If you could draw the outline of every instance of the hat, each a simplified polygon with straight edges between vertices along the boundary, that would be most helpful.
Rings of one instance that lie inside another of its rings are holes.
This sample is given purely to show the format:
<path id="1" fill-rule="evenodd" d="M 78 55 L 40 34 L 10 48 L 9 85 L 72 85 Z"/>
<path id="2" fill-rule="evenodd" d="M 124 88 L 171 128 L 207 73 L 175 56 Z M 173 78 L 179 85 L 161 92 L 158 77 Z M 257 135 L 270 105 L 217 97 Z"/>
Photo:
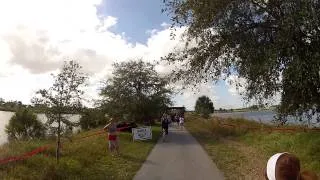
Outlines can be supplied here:
<path id="1" fill-rule="evenodd" d="M 271 157 L 270 158 L 267 163 L 267 167 L 266 171 L 268 179 L 271 180 L 276 180 L 276 167 L 277 161 L 280 157 L 282 155 L 288 153 L 286 152 L 282 153 L 279 153 L 275 154 Z"/>

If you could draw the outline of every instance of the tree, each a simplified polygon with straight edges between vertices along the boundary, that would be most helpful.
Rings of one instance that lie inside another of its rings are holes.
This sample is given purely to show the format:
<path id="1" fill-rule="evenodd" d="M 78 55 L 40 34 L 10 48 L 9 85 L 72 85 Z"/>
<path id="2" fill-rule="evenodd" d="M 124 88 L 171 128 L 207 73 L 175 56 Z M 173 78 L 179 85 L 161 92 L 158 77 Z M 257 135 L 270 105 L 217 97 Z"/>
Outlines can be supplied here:
<path id="1" fill-rule="evenodd" d="M 107 120 L 107 118 L 102 110 L 97 108 L 98 109 L 87 109 L 83 110 L 81 114 L 80 123 L 81 129 L 83 129 L 87 130 L 93 128 L 95 128 L 101 125 L 105 125 Z"/>
<path id="2" fill-rule="evenodd" d="M 5 101 L 3 98 L 0 98 L 0 106 L 4 105 Z"/>
<path id="3" fill-rule="evenodd" d="M 195 108 L 195 112 L 206 118 L 208 118 L 210 114 L 214 112 L 214 107 L 212 102 L 209 97 L 205 96 L 202 96 L 198 98 L 196 102 Z"/>
<path id="4" fill-rule="evenodd" d="M 82 107 L 82 103 L 81 102 L 84 91 L 80 89 L 85 85 L 87 77 L 81 70 L 82 67 L 77 63 L 73 61 L 68 62 L 64 62 L 61 72 L 57 75 L 53 75 L 54 79 L 53 85 L 48 89 L 42 89 L 37 92 L 37 96 L 33 100 L 33 104 L 40 105 L 44 105 L 41 107 L 46 107 L 45 112 L 48 119 L 46 123 L 50 128 L 53 133 L 57 135 L 56 156 L 57 162 L 59 162 L 60 152 L 60 142 L 61 136 L 67 133 L 74 126 L 78 124 L 69 120 L 65 114 L 75 113 L 80 111 Z"/>
<path id="5" fill-rule="evenodd" d="M 112 117 L 123 118 L 128 120 L 141 121 L 148 120 L 159 116 L 159 113 L 164 110 L 167 106 L 171 104 L 170 97 L 171 91 L 167 88 L 168 82 L 165 78 L 160 77 L 158 73 L 154 70 L 154 65 L 140 61 L 132 61 L 119 63 L 115 63 L 114 65 L 113 77 L 106 82 L 105 86 L 101 88 L 101 95 L 103 98 L 103 105 L 108 115 Z"/>
<path id="6" fill-rule="evenodd" d="M 320 1 L 313 0 L 307 1 L 288 0 L 284 1 L 272 0 L 245 0 L 241 1 L 219 0 L 164 0 L 165 6 L 164 11 L 171 16 L 173 27 L 184 26 L 188 27 L 184 35 L 187 40 L 183 49 L 172 52 L 163 59 L 172 62 L 183 62 L 184 66 L 173 72 L 175 79 L 184 79 L 187 83 L 211 80 L 215 81 L 233 74 L 246 79 L 244 96 L 248 100 L 255 99 L 261 101 L 274 97 L 277 93 L 281 93 L 281 101 L 279 112 L 284 118 L 289 115 L 304 114 L 313 115 L 318 112 L 318 118 L 320 118 L 320 55 L 319 51 L 320 39 Z"/>
<path id="7" fill-rule="evenodd" d="M 248 108 L 251 110 L 259 110 L 259 106 L 257 105 L 253 105 Z"/>
<path id="8" fill-rule="evenodd" d="M 5 130 L 10 140 L 23 140 L 36 138 L 40 138 L 45 136 L 45 130 L 46 130 L 43 124 L 37 118 L 36 114 L 35 114 L 31 111 L 25 108 L 20 108 L 12 117 L 10 120 L 8 125 L 7 125 Z"/>

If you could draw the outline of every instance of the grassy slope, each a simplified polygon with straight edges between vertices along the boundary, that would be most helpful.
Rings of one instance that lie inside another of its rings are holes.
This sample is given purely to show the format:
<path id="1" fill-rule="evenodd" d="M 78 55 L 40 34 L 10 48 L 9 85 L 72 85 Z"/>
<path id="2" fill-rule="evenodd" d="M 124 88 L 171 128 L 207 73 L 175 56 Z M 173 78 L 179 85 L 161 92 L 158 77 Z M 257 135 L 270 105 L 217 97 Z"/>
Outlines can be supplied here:
<path id="1" fill-rule="evenodd" d="M 279 133 L 260 131 L 265 127 L 255 122 L 247 121 L 242 119 L 232 120 L 231 119 L 223 120 L 226 123 L 237 124 L 238 128 L 224 127 L 218 126 L 218 120 L 215 118 L 209 120 L 205 120 L 193 115 L 189 115 L 186 120 L 187 120 L 186 126 L 189 130 L 198 140 L 204 147 L 217 165 L 224 173 L 227 179 L 263 179 L 263 172 L 267 160 L 272 154 L 285 151 L 293 153 L 299 157 L 302 164 L 302 168 L 312 170 L 315 172 L 320 172 L 320 132 L 285 133 Z M 261 130 L 255 131 L 246 129 L 245 126 L 262 128 Z"/>
<path id="2" fill-rule="evenodd" d="M 21 162 L 13 163 L 4 166 L 0 166 L 0 177 L 3 179 L 132 179 L 135 174 L 138 170 L 157 141 L 157 137 L 159 137 L 160 129 L 159 127 L 153 127 L 153 141 L 136 142 L 132 142 L 132 137 L 130 133 L 121 133 L 120 138 L 120 145 L 121 157 L 112 157 L 107 150 L 107 143 L 105 134 L 84 139 L 81 141 L 71 143 L 66 141 L 63 145 L 62 152 L 62 157 L 58 166 L 56 163 L 54 153 L 54 147 L 50 148 L 46 153 L 48 157 L 41 155 L 37 155 L 27 160 Z M 19 143 L 13 143 L 0 147 L 0 158 L 22 153 L 52 142 L 48 141 L 35 141 Z M 80 137 L 98 130 L 92 130 L 92 131 L 81 133 L 75 137 Z"/>

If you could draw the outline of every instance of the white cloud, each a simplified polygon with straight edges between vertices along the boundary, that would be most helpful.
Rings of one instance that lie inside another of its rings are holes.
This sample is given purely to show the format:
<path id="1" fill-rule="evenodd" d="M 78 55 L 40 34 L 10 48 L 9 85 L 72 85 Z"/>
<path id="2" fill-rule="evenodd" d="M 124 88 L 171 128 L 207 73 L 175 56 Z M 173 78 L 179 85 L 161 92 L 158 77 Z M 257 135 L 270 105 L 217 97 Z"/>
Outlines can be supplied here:
<path id="1" fill-rule="evenodd" d="M 218 103 L 219 97 L 216 96 L 216 93 L 213 84 L 206 83 L 202 83 L 198 85 L 197 88 L 189 88 L 183 89 L 173 98 L 174 102 L 177 106 L 184 106 L 189 110 L 193 110 L 197 99 L 201 96 L 205 95 L 209 97 L 215 105 L 216 104 Z M 182 89 L 180 88 L 184 85 L 180 84 L 178 85 L 176 85 L 176 89 Z"/>
<path id="2" fill-rule="evenodd" d="M 170 30 L 164 22 L 163 29 L 157 30 L 153 30 L 149 38 L 145 44 L 136 43 L 134 44 L 128 42 L 124 33 L 114 33 L 109 30 L 112 27 L 117 25 L 117 17 L 97 15 L 97 7 L 101 2 L 101 0 L 83 0 L 79 1 L 73 0 L 31 0 L 27 1 L 21 0 L 0 1 L 0 82 L 2 86 L 0 89 L 0 96 L 9 100 L 21 100 L 25 103 L 29 103 L 34 91 L 40 88 L 46 87 L 51 84 L 49 73 L 58 69 L 62 64 L 63 60 L 73 59 L 78 61 L 83 66 L 85 71 L 91 76 L 90 85 L 87 90 L 89 94 L 88 98 L 96 98 L 99 81 L 105 77 L 110 76 L 112 69 L 112 63 L 116 61 L 125 61 L 131 58 L 144 58 L 144 60 L 154 62 L 167 53 L 180 42 L 177 40 L 170 40 Z M 161 73 L 170 72 L 163 61 L 156 67 Z M 177 33 L 180 34 L 185 29 L 181 28 Z"/>
<path id="3" fill-rule="evenodd" d="M 235 75 L 231 75 L 226 79 L 225 83 L 228 88 L 229 93 L 234 96 L 238 96 L 242 94 L 245 90 L 245 86 L 247 83 L 245 79 L 243 78 L 241 78 Z"/>
<path id="4" fill-rule="evenodd" d="M 50 75 L 50 73 L 46 73 L 39 75 L 30 74 L 29 72 L 25 70 L 20 67 L 16 67 L 15 70 L 20 72 L 19 73 L 11 75 L 7 77 L 0 77 L 0 81 L 1 87 L 0 91 L 1 97 L 6 99 L 7 101 L 10 100 L 17 100 L 21 101 L 25 103 L 30 102 L 30 98 L 34 96 L 36 91 L 43 88 L 49 88 L 52 83 L 52 78 Z"/>
<path id="5" fill-rule="evenodd" d="M 243 93 L 245 92 L 245 88 L 247 84 L 247 80 L 243 78 L 239 77 L 235 75 L 231 75 L 226 79 L 225 83 L 228 88 L 228 92 L 233 96 L 235 100 L 241 98 Z M 268 105 L 270 105 L 279 104 L 281 100 L 281 93 L 279 92 L 280 93 L 276 93 L 275 96 L 267 100 L 264 100 L 263 104 L 264 103 Z M 246 104 L 247 105 L 243 104 L 242 106 L 248 106 L 253 105 L 259 103 L 255 100 L 253 100 Z M 281 76 L 280 78 L 282 78 Z"/>
<path id="6" fill-rule="evenodd" d="M 161 25 L 162 27 L 167 29 L 167 28 L 171 27 L 171 25 L 165 22 L 164 21 Z"/>
<path id="7" fill-rule="evenodd" d="M 103 19 L 102 23 L 98 29 L 99 32 L 107 31 L 110 27 L 115 26 L 117 23 L 117 18 L 110 16 L 108 16 L 104 18 Z"/>
<path id="8" fill-rule="evenodd" d="M 150 35 L 145 44 L 137 43 L 129 43 L 125 36 L 125 32 L 117 33 L 110 31 L 111 28 L 117 25 L 118 18 L 110 16 L 102 16 L 97 14 L 97 7 L 102 0 L 26 0 L 1 0 L 0 5 L 0 96 L 8 100 L 20 100 L 24 103 L 29 103 L 36 90 L 41 88 L 45 88 L 51 85 L 52 81 L 50 73 L 56 71 L 62 64 L 63 60 L 73 59 L 78 61 L 90 76 L 89 86 L 86 90 L 88 94 L 87 98 L 90 100 L 97 98 L 97 90 L 100 85 L 100 81 L 111 75 L 113 62 L 125 61 L 141 57 L 146 61 L 155 62 L 168 53 L 175 47 L 181 48 L 183 43 L 179 38 L 186 27 L 178 28 L 176 32 L 177 36 L 174 40 L 170 38 L 171 31 L 170 26 L 166 23 L 161 24 L 162 29 L 156 29 L 145 31 Z M 212 85 L 202 84 L 196 90 L 188 89 L 183 91 L 183 95 L 177 95 L 174 99 L 177 105 L 184 105 L 189 109 L 193 109 L 196 99 L 202 95 L 208 95 L 215 103 L 219 100 Z M 156 67 L 157 71 L 163 74 L 170 72 L 174 67 L 169 67 L 165 62 L 161 61 Z"/>

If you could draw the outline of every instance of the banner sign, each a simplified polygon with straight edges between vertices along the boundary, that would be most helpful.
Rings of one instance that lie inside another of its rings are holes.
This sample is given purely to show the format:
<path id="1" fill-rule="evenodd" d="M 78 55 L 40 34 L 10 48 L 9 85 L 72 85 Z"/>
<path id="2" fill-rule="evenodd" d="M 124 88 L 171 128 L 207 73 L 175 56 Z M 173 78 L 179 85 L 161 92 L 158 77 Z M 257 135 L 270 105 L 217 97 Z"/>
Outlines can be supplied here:
<path id="1" fill-rule="evenodd" d="M 152 139 L 152 130 L 151 126 L 147 127 L 142 127 L 136 128 L 132 128 L 133 140 L 145 140 Z"/>

